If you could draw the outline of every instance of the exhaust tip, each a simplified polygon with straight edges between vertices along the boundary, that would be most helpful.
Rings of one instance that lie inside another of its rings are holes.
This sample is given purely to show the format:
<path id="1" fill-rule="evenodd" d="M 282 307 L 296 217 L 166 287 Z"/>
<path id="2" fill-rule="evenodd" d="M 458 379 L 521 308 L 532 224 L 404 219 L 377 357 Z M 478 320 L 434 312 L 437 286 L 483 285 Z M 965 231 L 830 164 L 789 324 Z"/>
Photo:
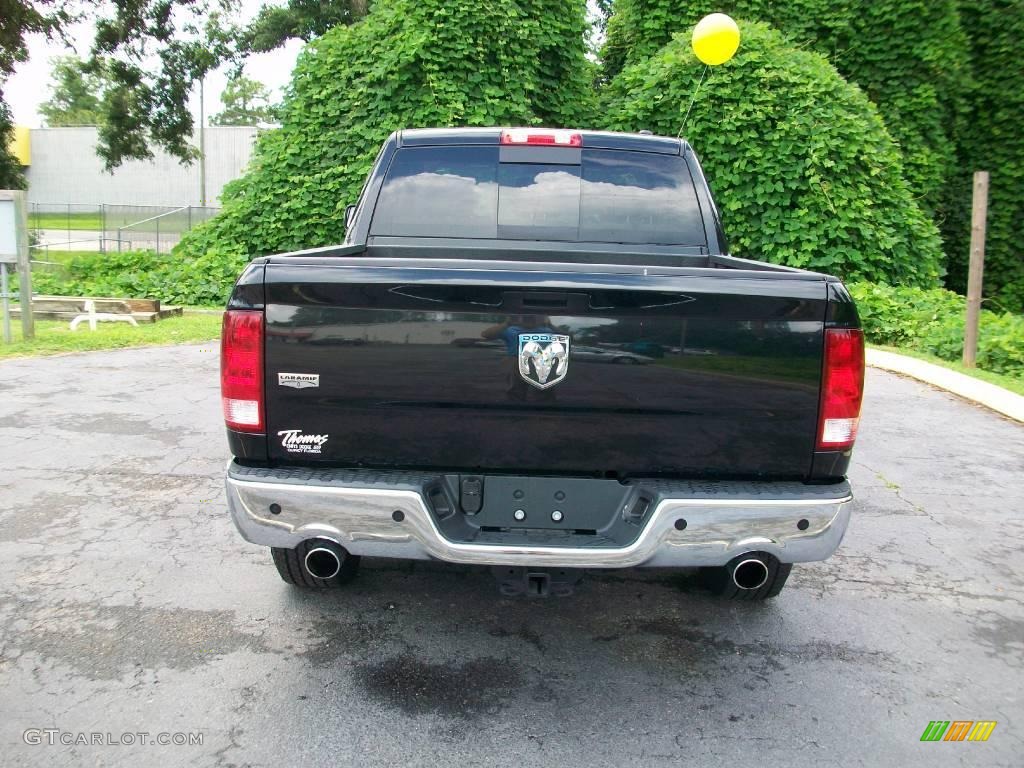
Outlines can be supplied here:
<path id="1" fill-rule="evenodd" d="M 342 562 L 337 553 L 324 547 L 319 547 L 309 550 L 304 559 L 304 565 L 308 573 L 315 578 L 322 579 L 331 579 L 338 575 L 341 569 Z"/>
<path id="2" fill-rule="evenodd" d="M 749 558 L 739 562 L 732 571 L 732 576 L 735 586 L 744 590 L 757 590 L 767 582 L 769 574 L 767 565 L 762 560 L 755 558 Z"/>

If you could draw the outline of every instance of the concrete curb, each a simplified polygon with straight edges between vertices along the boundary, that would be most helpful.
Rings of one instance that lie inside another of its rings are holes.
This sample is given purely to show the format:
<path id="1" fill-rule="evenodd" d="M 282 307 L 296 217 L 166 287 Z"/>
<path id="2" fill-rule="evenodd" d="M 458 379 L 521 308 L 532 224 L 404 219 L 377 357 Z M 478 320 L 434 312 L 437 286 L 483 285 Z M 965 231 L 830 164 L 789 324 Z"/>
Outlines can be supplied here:
<path id="1" fill-rule="evenodd" d="M 909 376 L 991 409 L 1024 424 L 1024 397 L 992 384 L 928 362 L 886 351 L 869 348 L 866 351 L 866 361 L 869 366 Z"/>

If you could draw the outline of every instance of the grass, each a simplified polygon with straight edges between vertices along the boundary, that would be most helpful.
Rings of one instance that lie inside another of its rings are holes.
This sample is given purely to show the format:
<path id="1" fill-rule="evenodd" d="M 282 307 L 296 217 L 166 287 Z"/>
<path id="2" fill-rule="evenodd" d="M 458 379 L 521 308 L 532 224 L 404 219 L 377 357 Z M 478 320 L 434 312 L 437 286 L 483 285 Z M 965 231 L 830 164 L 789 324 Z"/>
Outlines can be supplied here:
<path id="1" fill-rule="evenodd" d="M 998 386 L 1020 395 L 1024 396 L 1024 380 L 1014 377 L 983 370 L 965 368 L 961 363 L 949 361 L 929 354 L 907 349 L 871 344 L 871 348 L 894 353 L 922 360 Z"/>
<path id="2" fill-rule="evenodd" d="M 179 211 L 171 208 L 141 206 L 137 208 L 112 206 L 107 208 L 104 214 L 97 210 L 82 212 L 29 212 L 28 217 L 29 229 L 106 231 L 112 235 L 120 227 L 126 228 L 125 237 L 130 239 L 132 233 L 143 234 L 151 238 L 158 231 L 164 233 L 183 233 L 215 214 L 218 209 L 194 207 Z M 152 219 L 159 215 L 159 219 Z"/>
<path id="3" fill-rule="evenodd" d="M 140 324 L 137 328 L 122 322 L 99 323 L 95 332 L 89 330 L 88 324 L 81 324 L 76 331 L 71 331 L 67 321 L 43 320 L 35 322 L 35 339 L 28 341 L 22 340 L 20 319 L 12 319 L 12 343 L 5 344 L 0 335 L 0 359 L 28 356 L 91 351 L 116 348 L 192 343 L 215 340 L 220 334 L 221 319 L 220 315 L 187 315 L 167 319 L 151 324 Z"/>
<path id="4" fill-rule="evenodd" d="M 98 231 L 103 229 L 103 219 L 99 212 L 72 213 L 52 212 L 31 212 L 28 216 L 28 224 L 31 229 L 86 230 L 94 230 Z"/>

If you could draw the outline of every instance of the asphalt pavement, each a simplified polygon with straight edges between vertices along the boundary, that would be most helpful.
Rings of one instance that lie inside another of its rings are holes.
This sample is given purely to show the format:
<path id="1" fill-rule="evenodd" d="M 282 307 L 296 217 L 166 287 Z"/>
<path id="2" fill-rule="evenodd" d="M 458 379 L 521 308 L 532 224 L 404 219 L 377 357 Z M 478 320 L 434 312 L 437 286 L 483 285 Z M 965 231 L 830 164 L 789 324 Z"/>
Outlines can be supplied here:
<path id="1" fill-rule="evenodd" d="M 701 592 L 691 574 L 634 570 L 591 574 L 572 598 L 535 601 L 500 599 L 488 571 L 457 566 L 367 560 L 358 579 L 344 591 L 302 592 L 280 582 L 266 550 L 241 540 L 227 516 L 221 479 L 228 456 L 219 410 L 216 345 L 118 351 L 0 362 L 0 765 L 518 766 L 598 767 L 709 765 L 869 766 L 1024 765 L 1024 426 L 911 380 L 871 369 L 851 478 L 856 496 L 852 525 L 839 552 L 827 562 L 797 566 L 780 598 L 758 605 L 720 603 Z M 932 720 L 998 721 L 987 743 L 919 741 Z"/>

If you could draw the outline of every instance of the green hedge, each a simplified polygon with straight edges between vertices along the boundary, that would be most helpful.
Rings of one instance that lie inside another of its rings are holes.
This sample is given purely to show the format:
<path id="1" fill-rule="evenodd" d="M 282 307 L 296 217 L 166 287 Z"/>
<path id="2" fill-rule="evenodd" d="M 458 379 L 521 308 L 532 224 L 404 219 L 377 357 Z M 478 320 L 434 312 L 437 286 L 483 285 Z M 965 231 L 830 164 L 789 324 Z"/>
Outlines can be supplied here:
<path id="1" fill-rule="evenodd" d="M 222 194 L 223 213 L 184 236 L 178 250 L 193 256 L 214 249 L 253 256 L 336 243 L 343 239 L 345 205 L 356 201 L 363 181 L 383 140 L 395 129 L 441 126 L 546 124 L 556 126 L 585 124 L 590 118 L 594 67 L 586 58 L 585 0 L 396 0 L 377 0 L 368 16 L 352 26 L 335 28 L 305 47 L 297 63 L 281 112 L 282 127 L 262 134 L 247 173 L 227 186 Z"/>
<path id="2" fill-rule="evenodd" d="M 176 255 L 161 255 L 151 251 L 132 251 L 82 255 L 72 258 L 60 271 L 46 272 L 37 270 L 33 272 L 33 292 L 37 294 L 147 298 L 156 298 L 167 304 L 224 306 L 235 281 L 248 261 L 246 257 L 211 250 L 194 258 L 186 259 Z"/>
<path id="3" fill-rule="evenodd" d="M 859 88 L 846 82 L 821 55 L 795 47 L 778 32 L 761 23 L 740 21 L 743 42 L 735 59 L 715 69 L 698 94 L 684 132 L 703 163 L 718 202 L 734 254 L 830 272 L 851 279 L 933 287 L 941 272 L 942 248 L 935 225 L 922 212 L 904 180 L 899 152 L 874 107 Z M 627 67 L 604 92 L 604 127 L 617 130 L 647 130 L 675 136 L 703 68 L 690 49 L 688 30 L 647 60 Z"/>
<path id="4" fill-rule="evenodd" d="M 896 287 L 867 283 L 855 283 L 848 286 L 856 302 L 866 337 L 871 342 L 925 352 L 947 360 L 958 361 L 962 358 L 965 318 L 965 297 L 944 289 L 922 289 L 910 287 Z M 983 309 L 981 313 L 977 362 L 979 368 L 1024 379 L 1024 317 L 1008 313 L 998 313 Z"/>

